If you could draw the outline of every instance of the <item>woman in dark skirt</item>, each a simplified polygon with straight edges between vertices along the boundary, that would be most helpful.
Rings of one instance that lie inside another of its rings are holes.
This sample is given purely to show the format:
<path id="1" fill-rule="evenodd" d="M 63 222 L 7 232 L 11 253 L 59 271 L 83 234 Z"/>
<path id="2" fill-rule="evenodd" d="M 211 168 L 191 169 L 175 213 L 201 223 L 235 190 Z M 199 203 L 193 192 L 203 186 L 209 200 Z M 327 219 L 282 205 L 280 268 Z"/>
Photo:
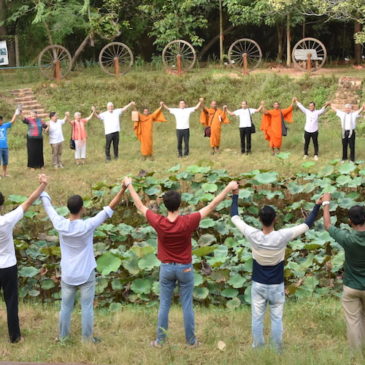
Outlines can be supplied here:
<path id="1" fill-rule="evenodd" d="M 43 151 L 43 138 L 42 134 L 43 130 L 47 128 L 47 125 L 41 119 L 37 117 L 37 113 L 33 111 L 29 118 L 25 118 L 22 122 L 28 125 L 27 140 L 27 144 L 28 162 L 27 166 L 32 169 L 43 168 L 44 164 Z"/>

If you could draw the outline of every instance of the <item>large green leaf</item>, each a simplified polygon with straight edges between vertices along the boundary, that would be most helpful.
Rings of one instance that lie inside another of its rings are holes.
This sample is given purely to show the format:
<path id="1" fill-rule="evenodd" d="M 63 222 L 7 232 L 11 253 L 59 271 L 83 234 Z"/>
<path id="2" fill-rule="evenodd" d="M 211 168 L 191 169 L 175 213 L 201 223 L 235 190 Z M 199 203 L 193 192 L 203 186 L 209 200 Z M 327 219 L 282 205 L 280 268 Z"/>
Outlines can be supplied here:
<path id="1" fill-rule="evenodd" d="M 192 252 L 193 255 L 200 257 L 206 256 L 210 254 L 215 251 L 216 246 L 203 246 L 205 247 L 200 247 L 196 249 L 195 248 Z"/>
<path id="2" fill-rule="evenodd" d="M 233 288 L 241 288 L 243 287 L 245 282 L 246 282 L 246 279 L 239 274 L 236 274 L 232 276 L 228 282 Z"/>
<path id="3" fill-rule="evenodd" d="M 217 191 L 218 189 L 217 185 L 213 183 L 204 183 L 203 185 L 202 183 L 202 188 L 204 192 L 206 192 L 213 193 Z"/>
<path id="4" fill-rule="evenodd" d="M 342 174 L 348 174 L 356 169 L 356 165 L 354 163 L 350 162 L 346 162 L 338 166 L 337 170 Z"/>
<path id="5" fill-rule="evenodd" d="M 193 297 L 198 300 L 203 300 L 207 298 L 209 294 L 209 292 L 208 288 L 204 287 L 195 287 L 193 293 Z"/>
<path id="6" fill-rule="evenodd" d="M 111 273 L 112 272 L 117 272 L 122 262 L 120 258 L 109 252 L 107 252 L 101 256 L 97 259 L 97 270 L 103 275 L 107 275 Z"/>
<path id="7" fill-rule="evenodd" d="M 40 271 L 36 268 L 32 266 L 23 266 L 19 271 L 19 276 L 23 277 L 27 277 L 30 278 L 36 276 L 39 272 Z"/>
<path id="8" fill-rule="evenodd" d="M 259 184 L 269 184 L 273 183 L 277 181 L 277 172 L 271 171 L 273 172 L 268 172 L 262 173 L 255 175 L 254 180 Z"/>
<path id="9" fill-rule="evenodd" d="M 227 298 L 233 298 L 237 296 L 239 292 L 237 291 L 239 290 L 231 288 L 228 288 L 224 289 L 221 293 L 221 295 Z"/>
<path id="10" fill-rule="evenodd" d="M 133 281 L 131 287 L 132 291 L 136 293 L 137 294 L 149 294 L 151 291 L 152 285 L 152 281 L 149 279 L 137 279 Z"/>
<path id="11" fill-rule="evenodd" d="M 140 259 L 138 263 L 138 267 L 142 270 L 150 270 L 160 265 L 160 261 L 159 261 L 154 253 L 150 253 L 150 254 L 144 256 Z"/>

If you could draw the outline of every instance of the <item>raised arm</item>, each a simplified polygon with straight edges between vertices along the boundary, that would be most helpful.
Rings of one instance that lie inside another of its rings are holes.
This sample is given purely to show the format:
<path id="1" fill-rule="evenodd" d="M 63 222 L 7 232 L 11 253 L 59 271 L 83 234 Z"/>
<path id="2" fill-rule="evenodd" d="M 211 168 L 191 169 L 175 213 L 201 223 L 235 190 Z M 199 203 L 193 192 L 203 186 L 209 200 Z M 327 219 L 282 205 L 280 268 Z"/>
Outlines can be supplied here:
<path id="1" fill-rule="evenodd" d="M 39 185 L 37 189 L 29 196 L 25 202 L 20 205 L 25 213 L 29 208 L 45 189 L 48 183 L 48 180 L 46 175 L 45 174 L 41 174 L 40 176 L 39 174 Z"/>
<path id="2" fill-rule="evenodd" d="M 204 101 L 204 98 L 199 98 L 199 102 L 198 103 L 194 108 L 196 110 L 200 108 Z"/>
<path id="3" fill-rule="evenodd" d="M 115 196 L 109 204 L 109 206 L 112 210 L 116 210 L 115 209 L 120 202 L 126 189 L 127 188 L 123 185 L 121 189 Z"/>
<path id="4" fill-rule="evenodd" d="M 165 108 L 167 111 L 170 111 L 170 109 L 162 100 L 160 103 L 161 107 Z"/>
<path id="5" fill-rule="evenodd" d="M 96 110 L 95 106 L 92 106 L 91 110 L 92 110 L 91 114 L 86 118 L 85 117 L 86 121 L 87 121 L 91 120 L 94 115 L 95 115 L 96 111 Z"/>
<path id="6" fill-rule="evenodd" d="M 256 110 L 256 112 L 261 112 L 264 108 L 264 103 L 265 102 L 261 101 L 260 105 Z"/>
<path id="7" fill-rule="evenodd" d="M 327 193 L 325 193 L 322 198 L 323 214 L 324 226 L 327 231 L 328 231 L 331 226 L 330 212 L 330 208 L 331 194 Z"/>
<path id="8" fill-rule="evenodd" d="M 335 112 L 339 111 L 340 110 L 336 108 L 331 104 L 329 104 L 332 110 Z"/>
<path id="9" fill-rule="evenodd" d="M 10 123 L 14 123 L 19 115 L 20 115 L 20 112 L 17 110 L 19 109 L 17 109 L 14 114 L 11 120 L 10 119 Z"/>
<path id="10" fill-rule="evenodd" d="M 70 112 L 65 112 L 65 115 L 63 121 L 65 124 L 68 120 L 69 121 L 70 116 Z"/>
<path id="11" fill-rule="evenodd" d="M 124 185 L 129 191 L 131 196 L 138 211 L 145 216 L 147 216 L 146 215 L 148 208 L 144 205 L 139 196 L 135 190 L 132 184 L 132 179 L 128 177 L 125 177 L 123 181 Z"/>
<path id="12" fill-rule="evenodd" d="M 203 219 L 213 212 L 219 203 L 224 200 L 224 199 L 228 193 L 234 190 L 238 190 L 238 183 L 235 181 L 231 181 L 225 188 L 222 192 L 221 192 L 205 207 L 201 209 L 200 210 L 201 218 Z"/>
<path id="13" fill-rule="evenodd" d="M 121 109 L 122 112 L 126 111 L 126 110 L 132 106 L 134 106 L 137 104 L 133 101 L 130 102 L 130 103 L 126 105 L 122 108 Z"/>
<path id="14" fill-rule="evenodd" d="M 226 112 L 231 116 L 236 116 L 237 117 L 235 113 L 229 110 L 227 106 Z"/>

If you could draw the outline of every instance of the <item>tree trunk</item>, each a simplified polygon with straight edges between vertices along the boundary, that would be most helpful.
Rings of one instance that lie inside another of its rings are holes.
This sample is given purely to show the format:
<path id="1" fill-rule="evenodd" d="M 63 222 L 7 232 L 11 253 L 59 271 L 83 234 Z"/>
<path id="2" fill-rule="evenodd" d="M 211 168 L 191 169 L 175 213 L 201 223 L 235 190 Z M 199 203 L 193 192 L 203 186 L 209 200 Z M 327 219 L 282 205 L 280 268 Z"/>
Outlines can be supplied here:
<path id="1" fill-rule="evenodd" d="M 362 61 L 361 56 L 362 58 L 361 51 L 362 49 L 361 44 L 355 43 L 354 50 L 354 52 L 355 64 L 359 65 Z M 361 32 L 362 28 L 362 24 L 358 23 L 360 22 L 355 21 L 354 28 L 354 34 Z"/>
<path id="2" fill-rule="evenodd" d="M 290 45 L 291 39 L 290 21 L 290 16 L 288 13 L 287 18 L 286 32 L 287 46 L 287 62 L 286 62 L 288 67 L 290 67 L 291 63 L 291 43 Z"/>
<path id="3" fill-rule="evenodd" d="M 219 34 L 214 37 L 208 42 L 206 43 L 199 54 L 199 60 L 203 60 L 202 59 L 209 50 L 214 44 L 216 42 L 220 39 L 220 34 Z M 235 28 L 232 26 L 230 26 L 223 31 L 223 35 L 225 35 L 233 30 Z"/>
<path id="4" fill-rule="evenodd" d="M 279 63 L 281 63 L 283 58 L 283 31 L 282 27 L 278 24 L 276 26 L 277 33 L 278 45 L 276 61 Z"/>
<path id="5" fill-rule="evenodd" d="M 5 0 L 0 0 L 0 22 L 1 22 L 5 21 L 6 17 L 6 13 Z M 8 34 L 7 33 L 7 31 L 5 25 L 0 25 L 0 36 Z"/>
<path id="6" fill-rule="evenodd" d="M 72 57 L 71 66 L 72 64 L 71 69 L 74 69 L 76 62 L 76 61 L 78 57 L 86 47 L 87 44 L 91 37 L 91 34 L 88 34 L 82 42 L 75 52 L 74 56 Z"/>
<path id="7" fill-rule="evenodd" d="M 223 53 L 224 55 L 223 46 L 223 15 L 222 4 L 222 0 L 219 0 L 219 17 L 220 35 L 219 37 L 220 41 L 220 63 L 223 64 Z"/>

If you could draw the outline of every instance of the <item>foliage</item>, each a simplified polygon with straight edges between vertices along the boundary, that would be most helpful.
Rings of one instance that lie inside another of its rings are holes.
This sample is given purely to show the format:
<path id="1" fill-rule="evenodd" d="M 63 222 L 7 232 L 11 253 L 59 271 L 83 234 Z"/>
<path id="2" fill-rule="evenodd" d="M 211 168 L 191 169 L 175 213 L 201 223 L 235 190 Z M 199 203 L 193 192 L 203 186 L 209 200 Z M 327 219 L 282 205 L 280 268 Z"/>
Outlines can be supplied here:
<path id="1" fill-rule="evenodd" d="M 257 216 L 259 208 L 263 203 L 275 206 L 279 213 L 277 226 L 297 224 L 303 220 L 303 213 L 311 209 L 316 198 L 325 191 L 333 192 L 332 212 L 336 213 L 343 228 L 345 220 L 344 210 L 363 200 L 365 181 L 365 170 L 351 163 L 341 164 L 334 161 L 317 173 L 301 172 L 292 177 L 280 178 L 276 172 L 257 170 L 230 177 L 226 171 L 201 165 L 192 165 L 182 170 L 178 164 L 169 170 L 169 177 L 157 178 L 152 172 L 134 178 L 136 188 L 151 209 L 165 211 L 158 198 L 161 193 L 171 188 L 178 189 L 182 192 L 182 214 L 198 210 L 233 178 L 239 180 L 243 188 L 240 192 L 240 213 L 248 224 L 259 227 Z M 151 303 L 157 299 L 159 262 L 156 258 L 156 233 L 136 212 L 134 207 L 125 201 L 112 218 L 95 231 L 95 251 L 99 275 L 96 289 L 99 305 L 106 306 L 116 302 Z M 238 230 L 231 224 L 229 215 L 230 199 L 220 203 L 212 217 L 202 220 L 193 238 L 193 262 L 195 273 L 194 297 L 197 301 L 236 308 L 245 303 L 250 303 L 250 277 L 252 270 L 252 257 L 249 244 Z M 288 296 L 296 298 L 317 297 L 337 294 L 342 283 L 341 277 L 344 253 L 323 228 L 319 220 L 313 229 L 289 244 L 286 255 L 285 276 Z M 24 219 L 20 229 L 16 233 L 15 242 L 18 259 L 20 283 L 20 294 L 22 298 L 41 297 L 43 301 L 49 301 L 59 297 L 59 270 L 60 248 L 50 223 L 42 218 L 43 213 L 39 213 L 40 207 L 32 208 L 31 220 L 33 229 L 29 230 L 29 218 Z M 117 186 L 99 183 L 92 186 L 92 196 L 86 199 L 86 206 L 92 206 L 90 216 L 103 206 Z M 11 201 L 16 204 L 22 201 L 22 196 L 12 196 Z M 38 232 L 47 232 L 46 236 L 39 239 Z"/>

